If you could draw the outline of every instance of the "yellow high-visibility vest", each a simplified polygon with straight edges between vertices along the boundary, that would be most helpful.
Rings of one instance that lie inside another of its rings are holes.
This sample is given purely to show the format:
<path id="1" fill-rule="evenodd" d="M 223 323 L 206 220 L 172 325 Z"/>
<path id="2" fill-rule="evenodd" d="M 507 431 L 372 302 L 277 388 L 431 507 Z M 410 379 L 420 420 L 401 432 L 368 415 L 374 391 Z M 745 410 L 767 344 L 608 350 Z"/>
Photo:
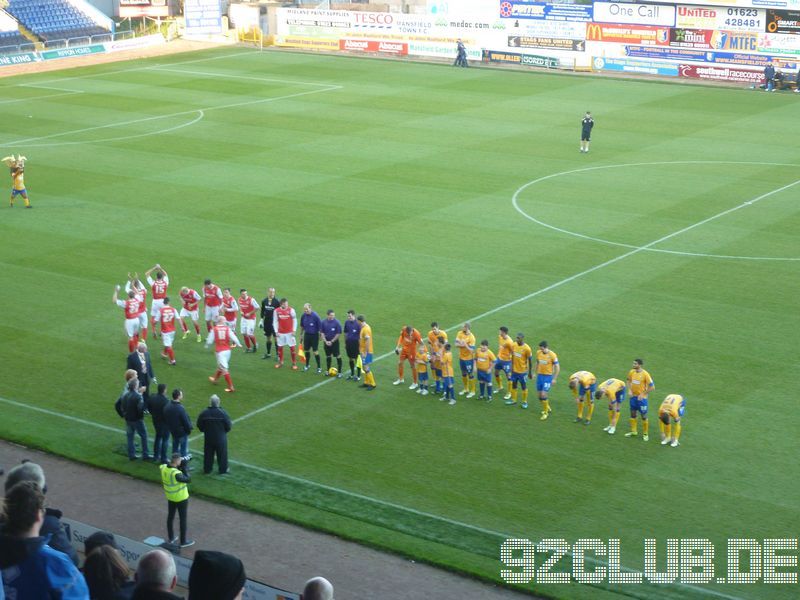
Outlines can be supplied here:
<path id="1" fill-rule="evenodd" d="M 188 486 L 186 483 L 180 482 L 176 479 L 176 475 L 182 473 L 179 469 L 166 465 L 160 465 L 160 468 L 162 484 L 167 500 L 173 502 L 180 502 L 189 498 Z"/>

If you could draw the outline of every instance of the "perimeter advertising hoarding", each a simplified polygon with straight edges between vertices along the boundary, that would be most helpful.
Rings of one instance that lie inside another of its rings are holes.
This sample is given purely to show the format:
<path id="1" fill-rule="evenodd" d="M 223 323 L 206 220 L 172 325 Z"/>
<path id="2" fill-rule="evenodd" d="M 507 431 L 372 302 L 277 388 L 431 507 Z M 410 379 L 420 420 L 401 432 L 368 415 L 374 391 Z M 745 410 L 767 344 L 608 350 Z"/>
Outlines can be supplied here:
<path id="1" fill-rule="evenodd" d="M 590 23 L 586 25 L 586 41 L 592 41 L 641 45 L 651 45 L 668 46 L 670 41 L 670 28 L 644 25 L 632 25 Z"/>
<path id="2" fill-rule="evenodd" d="M 702 66 L 694 65 L 687 65 L 681 64 L 679 67 L 679 73 L 680 77 L 687 78 L 757 84 L 763 80 L 763 72 L 733 67 Z"/>
<path id="3" fill-rule="evenodd" d="M 672 76 L 678 76 L 678 66 L 658 62 L 632 59 L 600 57 L 594 57 L 592 63 L 593 69 L 604 71 L 629 72 L 653 75 Z"/>
<path id="4" fill-rule="evenodd" d="M 404 43 L 389 41 L 377 41 L 358 39 L 341 39 L 339 42 L 339 50 L 364 52 L 373 53 L 385 53 L 399 55 L 408 55 L 408 45 Z"/>
<path id="5" fill-rule="evenodd" d="M 763 69 L 774 57 L 763 54 L 753 54 L 730 52 L 707 51 L 687 48 L 668 48 L 649 46 L 624 46 L 626 56 L 634 58 L 643 58 L 665 60 L 688 63 L 694 62 L 713 63 L 751 67 Z M 794 64 L 786 63 L 786 68 L 795 68 Z"/>
<path id="6" fill-rule="evenodd" d="M 492 50 L 483 50 L 483 60 L 487 62 L 497 62 L 541 67 L 554 68 L 558 67 L 559 61 L 557 58 L 551 57 Z"/>
<path id="7" fill-rule="evenodd" d="M 766 30 L 766 11 L 762 9 L 734 7 L 688 6 L 682 5 L 677 7 L 675 26 L 679 28 L 717 30 L 728 30 L 762 32 Z"/>
<path id="8" fill-rule="evenodd" d="M 582 52 L 585 51 L 585 41 L 581 39 L 569 39 L 545 37 L 515 36 L 508 36 L 508 48 L 532 48 Z"/>
<path id="9" fill-rule="evenodd" d="M 592 7 L 588 5 L 538 2 L 522 0 L 502 0 L 499 5 L 499 17 L 506 19 L 536 19 L 562 21 L 576 21 L 585 22 L 592 21 Z"/>
<path id="10" fill-rule="evenodd" d="M 676 13 L 676 5 L 640 4 L 614 2 L 593 2 L 593 21 L 601 23 L 616 23 L 663 26 L 671 27 L 675 25 Z"/>
<path id="11" fill-rule="evenodd" d="M 682 4 L 707 5 L 712 5 L 726 7 L 751 8 L 800 8 L 800 0 L 682 0 Z"/>
<path id="12" fill-rule="evenodd" d="M 776 34 L 764 33 L 758 35 L 757 47 L 759 52 L 781 55 L 796 55 L 800 54 L 800 35 L 786 34 Z"/>
<path id="13" fill-rule="evenodd" d="M 767 22 L 766 27 L 766 32 L 773 33 L 796 34 L 800 34 L 800 11 L 774 10 L 766 10 L 766 17 Z"/>

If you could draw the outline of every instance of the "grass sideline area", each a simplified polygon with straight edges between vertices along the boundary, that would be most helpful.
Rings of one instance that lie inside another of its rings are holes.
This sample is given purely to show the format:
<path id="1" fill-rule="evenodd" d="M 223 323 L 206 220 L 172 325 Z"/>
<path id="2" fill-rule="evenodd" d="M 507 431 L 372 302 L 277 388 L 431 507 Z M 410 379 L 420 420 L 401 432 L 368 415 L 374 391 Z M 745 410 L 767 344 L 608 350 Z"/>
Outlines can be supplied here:
<path id="1" fill-rule="evenodd" d="M 122 423 L 113 410 L 127 351 L 120 309 L 111 304 L 113 285 L 159 262 L 170 272 L 172 299 L 183 284 L 199 290 L 204 278 L 260 298 L 271 285 L 295 307 L 362 311 L 373 328 L 378 357 L 391 352 L 401 327 L 408 322 L 425 333 L 434 319 L 452 335 L 465 319 L 495 350 L 498 326 L 524 332 L 531 346 L 546 338 L 561 360 L 562 376 L 551 393 L 552 417 L 540 423 L 534 394 L 530 411 L 460 398 L 454 407 L 390 384 L 397 374 L 394 353 L 376 362 L 377 391 L 368 394 L 351 383 L 280 369 L 258 355 L 234 353 L 231 370 L 238 391 L 222 403 L 237 422 L 228 442 L 234 463 L 230 479 L 196 476 L 193 492 L 493 581 L 501 581 L 500 545 L 506 537 L 621 540 L 623 566 L 641 570 L 644 538 L 658 539 L 661 563 L 667 538 L 707 538 L 715 542 L 717 573 L 725 574 L 727 538 L 796 538 L 798 484 L 788 475 L 798 447 L 793 393 L 785 380 L 797 365 L 792 333 L 798 330 L 800 155 L 795 96 L 734 89 L 481 69 L 229 48 L 1 80 L 2 150 L 27 155 L 26 181 L 34 209 L 1 209 L 3 250 L 0 302 L 10 313 L 0 328 L 2 374 L 0 436 L 143 479 L 157 479 L 153 465 L 129 463 L 123 451 Z M 606 406 L 598 404 L 591 426 L 577 425 L 566 377 L 579 369 L 622 379 L 638 355 L 654 378 L 650 443 L 628 439 L 625 407 L 615 437 L 605 435 Z M 552 598 L 791 598 L 795 585 L 610 585 L 518 585 Z M 154 364 L 159 381 L 183 388 L 193 418 L 207 405 L 215 357 L 191 338 L 176 343 L 177 367 Z M 655 412 L 668 392 L 688 397 L 681 447 L 660 447 Z M 590 154 L 578 153 L 580 119 L 589 109 L 597 120 Z M 569 571 L 566 558 L 555 569 Z"/>

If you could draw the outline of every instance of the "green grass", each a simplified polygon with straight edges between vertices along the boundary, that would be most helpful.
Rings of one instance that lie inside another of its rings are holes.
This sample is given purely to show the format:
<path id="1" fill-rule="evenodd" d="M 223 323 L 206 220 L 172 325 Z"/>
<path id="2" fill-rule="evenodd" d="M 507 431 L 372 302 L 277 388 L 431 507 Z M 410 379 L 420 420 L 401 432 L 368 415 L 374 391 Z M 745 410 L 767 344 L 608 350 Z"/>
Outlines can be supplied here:
<path id="1" fill-rule="evenodd" d="M 409 322 L 425 332 L 433 319 L 452 330 L 466 319 L 494 346 L 500 324 L 525 333 L 532 344 L 546 338 L 560 357 L 563 375 L 552 393 L 553 417 L 542 424 L 537 413 L 470 400 L 451 407 L 391 385 L 396 370 L 393 355 L 376 363 L 378 390 L 371 395 L 341 380 L 304 392 L 318 376 L 275 369 L 259 356 L 235 354 L 231 366 L 238 393 L 222 400 L 233 418 L 276 404 L 236 425 L 230 439 L 235 473 L 228 479 L 196 477 L 193 492 L 494 581 L 500 581 L 499 547 L 507 535 L 532 539 L 620 538 L 624 566 L 641 569 L 643 538 L 657 538 L 662 554 L 668 537 L 709 538 L 717 545 L 716 568 L 724 575 L 726 538 L 796 538 L 798 484 L 792 474 L 798 450 L 793 375 L 796 368 L 798 260 L 755 260 L 800 257 L 798 204 L 800 152 L 795 97 L 735 89 L 479 69 L 457 70 L 435 65 L 227 49 L 1 80 L 0 135 L 4 152 L 28 155 L 26 179 L 35 210 L 3 209 L 0 305 L 7 307 L 0 352 L 2 403 L 0 436 L 141 478 L 156 479 L 154 468 L 126 461 L 113 402 L 119 392 L 126 350 L 121 311 L 111 303 L 113 285 L 159 261 L 170 272 L 173 298 L 182 284 L 198 288 L 205 276 L 260 297 L 270 285 L 295 306 L 363 311 L 374 328 L 377 356 L 391 351 L 401 326 Z M 638 355 L 657 381 L 651 413 L 667 392 L 689 398 L 681 449 L 661 448 L 653 413 L 651 443 L 623 438 L 625 414 L 615 437 L 605 436 L 606 406 L 598 406 L 591 427 L 576 426 L 566 375 L 580 369 L 622 378 Z M 558 598 L 791 598 L 788 585 L 635 586 L 521 585 L 526 590 Z M 207 402 L 214 355 L 189 339 L 176 343 L 178 366 L 155 365 L 160 381 L 184 388 L 189 412 L 195 417 Z M 578 153 L 579 120 L 588 108 L 597 120 L 590 155 Z"/>

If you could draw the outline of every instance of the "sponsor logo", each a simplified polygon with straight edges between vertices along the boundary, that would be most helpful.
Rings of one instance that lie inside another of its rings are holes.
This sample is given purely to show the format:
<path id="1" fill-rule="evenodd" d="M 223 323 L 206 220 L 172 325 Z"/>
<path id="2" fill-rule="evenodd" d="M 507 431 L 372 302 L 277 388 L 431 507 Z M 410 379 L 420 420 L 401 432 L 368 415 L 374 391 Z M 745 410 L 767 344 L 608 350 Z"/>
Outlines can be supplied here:
<path id="1" fill-rule="evenodd" d="M 370 13 L 354 12 L 352 13 L 355 23 L 362 24 L 378 25 L 389 26 L 393 24 L 394 20 L 393 16 L 388 13 Z"/>

